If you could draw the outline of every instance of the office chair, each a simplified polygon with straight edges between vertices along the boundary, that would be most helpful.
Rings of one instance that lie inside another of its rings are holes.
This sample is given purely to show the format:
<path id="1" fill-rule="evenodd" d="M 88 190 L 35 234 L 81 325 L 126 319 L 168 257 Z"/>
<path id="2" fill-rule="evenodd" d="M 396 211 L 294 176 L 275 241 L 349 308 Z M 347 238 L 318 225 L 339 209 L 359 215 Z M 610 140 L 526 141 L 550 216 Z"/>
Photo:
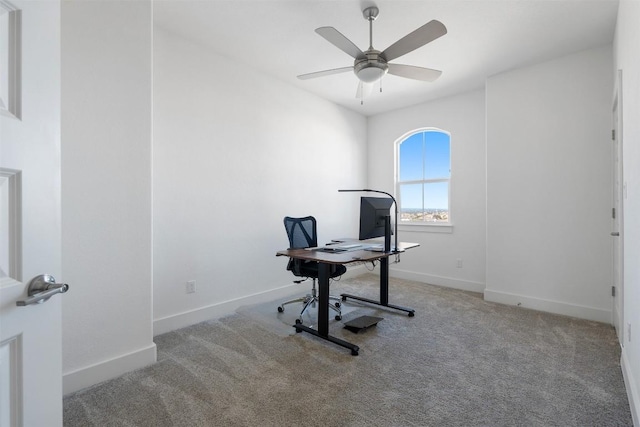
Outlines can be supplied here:
<path id="1" fill-rule="evenodd" d="M 285 302 L 278 307 L 278 312 L 284 312 L 284 306 L 291 303 L 303 302 L 303 307 L 297 320 L 296 318 L 296 324 L 301 324 L 303 314 L 310 306 L 314 306 L 319 300 L 316 287 L 316 280 L 318 277 L 318 263 L 314 261 L 307 261 L 295 259 L 289 259 L 287 270 L 291 271 L 296 277 L 301 277 L 304 279 L 294 281 L 294 283 L 300 283 L 310 278 L 313 280 L 311 293 L 303 297 Z M 317 228 L 316 219 L 310 216 L 300 218 L 284 217 L 284 224 L 290 243 L 289 249 L 301 249 L 317 246 Z M 336 301 L 333 305 L 329 303 L 329 307 L 337 313 L 335 320 L 341 320 L 340 297 L 330 296 L 329 299 Z M 338 277 L 346 272 L 346 267 L 342 265 L 331 266 L 330 274 L 330 278 Z"/>

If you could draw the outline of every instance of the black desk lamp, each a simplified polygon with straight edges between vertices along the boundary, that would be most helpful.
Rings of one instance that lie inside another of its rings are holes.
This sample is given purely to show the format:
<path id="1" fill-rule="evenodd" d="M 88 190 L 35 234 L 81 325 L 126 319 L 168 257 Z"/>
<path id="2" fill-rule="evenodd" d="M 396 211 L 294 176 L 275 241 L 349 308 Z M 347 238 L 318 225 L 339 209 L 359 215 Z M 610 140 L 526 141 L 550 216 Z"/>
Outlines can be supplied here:
<path id="1" fill-rule="evenodd" d="M 397 202 L 393 195 L 387 192 L 379 190 L 367 189 L 342 189 L 337 192 L 372 192 L 384 194 L 391 198 L 395 206 L 395 226 L 394 224 L 395 232 L 395 238 L 394 251 L 392 252 L 399 253 L 398 240 L 398 207 Z M 385 251 L 391 251 L 390 244 L 390 237 L 387 239 L 389 228 L 385 223 L 386 232 L 385 230 Z"/>

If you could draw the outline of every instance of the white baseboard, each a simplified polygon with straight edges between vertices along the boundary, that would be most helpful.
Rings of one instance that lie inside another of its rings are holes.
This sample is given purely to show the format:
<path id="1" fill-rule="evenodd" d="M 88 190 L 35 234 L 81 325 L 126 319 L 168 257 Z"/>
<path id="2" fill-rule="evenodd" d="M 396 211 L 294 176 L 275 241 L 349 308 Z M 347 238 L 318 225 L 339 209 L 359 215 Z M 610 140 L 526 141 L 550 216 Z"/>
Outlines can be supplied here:
<path id="1" fill-rule="evenodd" d="M 68 394 L 107 380 L 115 378 L 126 373 L 149 365 L 155 363 L 157 359 L 156 345 L 153 343 L 147 347 L 134 352 L 119 356 L 87 367 L 63 374 L 63 394 Z"/>
<path id="2" fill-rule="evenodd" d="M 484 292 L 484 300 L 509 305 L 513 305 L 535 310 L 574 317 L 594 321 L 611 324 L 612 314 L 611 310 L 607 310 L 556 301 L 541 299 L 533 297 L 485 289 Z"/>
<path id="3" fill-rule="evenodd" d="M 402 279 L 415 281 L 446 287 L 468 291 L 482 293 L 485 288 L 485 284 L 480 282 L 471 281 L 447 277 L 407 271 L 396 268 L 390 268 L 390 276 Z"/>
<path id="4" fill-rule="evenodd" d="M 115 378 L 126 373 L 155 363 L 157 359 L 157 350 L 154 342 L 147 347 L 134 352 L 118 356 L 87 367 L 63 374 L 63 394 L 72 393 L 107 380 Z M 241 306 L 271 301 L 278 299 L 286 299 L 303 293 L 300 285 L 292 283 L 285 286 L 234 300 L 227 301 L 160 319 L 154 320 L 154 336 L 204 321 L 221 317 L 233 313 Z M 363 269 L 359 267 L 349 268 L 343 277 L 348 278 L 363 274 Z"/>
<path id="5" fill-rule="evenodd" d="M 235 313 L 237 309 L 243 306 L 262 303 L 280 299 L 285 300 L 305 293 L 300 284 L 289 283 L 288 285 L 243 297 L 206 306 L 154 320 L 153 327 L 153 335 L 155 336 L 195 324 L 205 321 L 220 318 L 227 315 Z M 342 277 L 347 278 L 355 277 L 363 273 L 361 265 L 360 267 L 349 268 Z"/>
<path id="6" fill-rule="evenodd" d="M 240 307 L 245 305 L 261 303 L 281 298 L 285 299 L 301 291 L 300 284 L 292 284 L 275 289 L 247 296 L 206 306 L 154 320 L 153 327 L 153 335 L 155 336 L 202 322 L 208 320 L 217 319 L 233 313 Z"/>
<path id="7" fill-rule="evenodd" d="M 629 402 L 632 419 L 634 426 L 640 426 L 640 404 L 640 395 L 637 387 L 637 383 L 634 378 L 629 365 L 627 354 L 623 346 L 621 356 L 621 368 Z"/>

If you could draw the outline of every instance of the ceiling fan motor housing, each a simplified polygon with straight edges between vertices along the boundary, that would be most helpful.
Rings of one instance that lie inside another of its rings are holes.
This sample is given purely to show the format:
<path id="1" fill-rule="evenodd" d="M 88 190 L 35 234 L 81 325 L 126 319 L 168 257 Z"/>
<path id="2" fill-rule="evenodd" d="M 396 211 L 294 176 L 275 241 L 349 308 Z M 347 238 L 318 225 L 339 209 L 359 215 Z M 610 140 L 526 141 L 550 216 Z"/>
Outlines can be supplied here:
<path id="1" fill-rule="evenodd" d="M 366 83 L 371 83 L 376 81 L 383 77 L 388 71 L 387 61 L 380 55 L 381 52 L 374 49 L 370 49 L 365 52 L 365 58 L 361 59 L 356 59 L 354 63 L 354 72 L 358 79 Z"/>

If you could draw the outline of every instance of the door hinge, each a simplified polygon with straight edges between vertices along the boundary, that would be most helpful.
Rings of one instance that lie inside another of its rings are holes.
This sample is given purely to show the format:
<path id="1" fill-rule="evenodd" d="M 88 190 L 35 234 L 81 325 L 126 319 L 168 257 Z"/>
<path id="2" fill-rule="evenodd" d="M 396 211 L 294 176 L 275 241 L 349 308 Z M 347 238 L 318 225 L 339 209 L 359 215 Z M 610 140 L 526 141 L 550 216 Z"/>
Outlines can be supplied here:
<path id="1" fill-rule="evenodd" d="M 616 217 L 616 208 L 614 208 L 616 207 L 612 208 L 612 218 L 615 219 Z"/>
<path id="2" fill-rule="evenodd" d="M 616 293 L 616 289 L 615 286 L 612 286 L 611 291 L 611 296 L 614 297 L 615 297 Z"/>
<path id="3" fill-rule="evenodd" d="M 615 129 L 612 129 L 611 134 L 611 139 L 615 141 L 616 134 L 615 133 Z"/>

